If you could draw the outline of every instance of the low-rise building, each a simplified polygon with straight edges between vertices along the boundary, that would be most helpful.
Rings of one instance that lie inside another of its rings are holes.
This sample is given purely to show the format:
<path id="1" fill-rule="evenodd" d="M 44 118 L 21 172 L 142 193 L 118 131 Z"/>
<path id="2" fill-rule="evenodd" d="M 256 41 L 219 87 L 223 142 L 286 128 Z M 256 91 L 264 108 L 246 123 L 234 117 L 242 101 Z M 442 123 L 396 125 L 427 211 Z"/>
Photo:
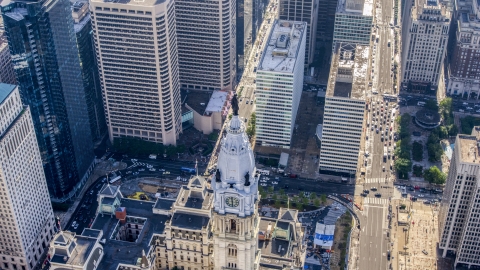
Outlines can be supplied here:
<path id="1" fill-rule="evenodd" d="M 223 124 L 228 114 L 228 111 L 230 107 L 230 99 L 232 95 L 230 91 L 216 91 L 210 92 L 189 90 L 184 96 L 183 101 L 184 107 L 193 113 L 193 124 L 194 128 L 206 134 L 210 134 L 215 130 L 221 130 Z"/>

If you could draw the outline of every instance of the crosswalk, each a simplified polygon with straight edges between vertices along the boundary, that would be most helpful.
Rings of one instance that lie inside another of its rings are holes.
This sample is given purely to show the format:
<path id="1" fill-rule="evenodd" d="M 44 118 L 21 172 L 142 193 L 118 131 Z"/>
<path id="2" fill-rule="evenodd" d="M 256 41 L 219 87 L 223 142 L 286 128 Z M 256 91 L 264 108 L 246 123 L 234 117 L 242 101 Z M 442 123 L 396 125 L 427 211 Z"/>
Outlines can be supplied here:
<path id="1" fill-rule="evenodd" d="M 388 203 L 388 199 L 383 198 L 369 197 L 365 197 L 364 200 L 364 204 L 375 205 L 387 205 Z"/>
<path id="2" fill-rule="evenodd" d="M 134 168 L 138 166 L 144 166 L 148 165 L 148 164 L 140 162 L 134 162 L 132 165 L 127 168 L 127 169 Z"/>
<path id="3" fill-rule="evenodd" d="M 388 182 L 388 178 L 386 179 L 385 177 L 381 177 L 379 178 L 369 178 L 365 179 L 365 183 L 386 183 Z"/>

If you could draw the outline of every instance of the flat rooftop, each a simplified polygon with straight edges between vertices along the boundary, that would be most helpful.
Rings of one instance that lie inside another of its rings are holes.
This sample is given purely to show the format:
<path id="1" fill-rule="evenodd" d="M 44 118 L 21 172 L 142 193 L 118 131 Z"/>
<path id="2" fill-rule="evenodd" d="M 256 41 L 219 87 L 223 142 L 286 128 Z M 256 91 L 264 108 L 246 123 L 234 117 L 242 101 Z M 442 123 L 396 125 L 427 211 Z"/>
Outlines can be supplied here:
<path id="1" fill-rule="evenodd" d="M 480 137 L 479 138 L 478 132 L 477 134 L 473 136 L 467 135 L 458 135 L 458 138 L 455 145 L 455 149 L 459 148 L 460 152 L 460 162 L 471 163 L 480 161 L 479 150 L 479 145 L 478 145 Z"/>
<path id="2" fill-rule="evenodd" d="M 304 59 L 298 59 L 301 42 L 306 34 L 307 26 L 305 22 L 301 22 L 278 20 L 274 22 L 274 23 L 269 35 L 267 43 L 265 46 L 257 71 L 269 71 L 287 73 L 293 73 L 294 68 L 297 60 L 300 61 L 304 61 Z"/>
<path id="3" fill-rule="evenodd" d="M 4 102 L 7 97 L 15 90 L 16 86 L 16 85 L 7 84 L 3 83 L 0 83 L 0 105 Z"/>
<path id="4" fill-rule="evenodd" d="M 373 9 L 374 7 L 373 0 L 339 0 L 337 4 L 337 8 L 336 12 L 338 13 L 342 13 L 358 15 L 367 16 L 373 16 Z"/>
<path id="5" fill-rule="evenodd" d="M 187 90 L 182 90 L 181 92 L 182 104 L 187 105 L 196 112 L 201 115 L 205 114 L 207 108 L 207 104 L 208 104 L 212 95 L 212 92 L 191 90 L 185 91 Z"/>
<path id="6" fill-rule="evenodd" d="M 215 90 L 212 94 L 208 102 L 208 104 L 205 110 L 207 112 L 221 112 L 224 106 L 228 96 L 228 92 Z"/>
<path id="7" fill-rule="evenodd" d="M 366 91 L 368 86 L 368 82 L 367 78 L 370 69 L 369 62 L 369 58 L 370 50 L 368 46 L 355 45 L 340 43 L 336 45 L 332 60 L 326 94 L 326 97 L 340 97 L 361 100 L 365 100 Z"/>

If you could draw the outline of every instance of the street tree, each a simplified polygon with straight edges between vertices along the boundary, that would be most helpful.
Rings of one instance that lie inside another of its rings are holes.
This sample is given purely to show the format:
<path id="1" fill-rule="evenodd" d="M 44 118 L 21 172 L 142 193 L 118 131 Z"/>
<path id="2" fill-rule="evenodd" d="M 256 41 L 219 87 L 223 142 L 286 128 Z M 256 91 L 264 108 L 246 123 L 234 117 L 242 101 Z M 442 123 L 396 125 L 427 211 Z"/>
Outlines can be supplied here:
<path id="1" fill-rule="evenodd" d="M 432 166 L 424 171 L 424 179 L 430 183 L 435 184 L 441 185 L 445 184 L 447 175 L 441 171 L 438 167 L 434 166 Z"/>

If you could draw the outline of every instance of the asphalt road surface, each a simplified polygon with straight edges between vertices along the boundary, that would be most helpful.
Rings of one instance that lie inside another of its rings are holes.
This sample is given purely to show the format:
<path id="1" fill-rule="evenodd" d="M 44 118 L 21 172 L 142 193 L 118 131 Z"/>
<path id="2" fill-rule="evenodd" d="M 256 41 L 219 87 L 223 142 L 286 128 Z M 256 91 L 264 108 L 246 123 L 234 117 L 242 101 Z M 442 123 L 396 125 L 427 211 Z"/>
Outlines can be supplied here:
<path id="1" fill-rule="evenodd" d="M 360 236 L 360 249 L 358 257 L 358 265 L 360 270 L 388 269 L 387 253 L 389 243 L 386 236 L 388 228 L 388 206 L 390 198 L 393 194 L 393 182 L 391 178 L 392 172 L 389 167 L 393 162 L 392 157 L 388 158 L 388 149 L 393 153 L 393 134 L 395 126 L 390 130 L 395 117 L 392 113 L 397 104 L 392 102 L 388 104 L 383 99 L 382 94 L 395 94 L 393 90 L 393 59 L 394 39 L 392 27 L 393 5 L 393 0 L 380 0 L 375 2 L 377 6 L 376 23 L 376 38 L 374 44 L 376 48 L 374 74 L 375 78 L 373 87 L 378 91 L 378 95 L 373 95 L 369 105 L 367 135 L 365 147 L 368 157 L 363 157 L 363 165 L 366 165 L 366 172 L 365 183 L 356 189 L 359 193 L 366 189 L 371 191 L 363 199 L 363 211 L 359 217 L 361 225 Z M 383 158 L 386 153 L 387 158 Z"/>
<path id="2" fill-rule="evenodd" d="M 192 174 L 180 171 L 182 167 L 195 168 L 195 162 L 158 159 L 138 159 L 133 162 L 131 157 L 124 157 L 118 154 L 112 154 L 107 157 L 127 163 L 127 168 L 114 173 L 122 176 L 122 179 L 131 179 L 145 177 L 155 177 L 161 180 L 170 180 L 174 181 L 179 176 L 185 179 L 189 179 Z M 285 177 L 278 175 L 279 179 L 275 181 L 275 175 L 272 175 L 267 182 L 267 187 L 272 186 L 277 190 L 288 185 L 287 193 L 294 194 L 305 191 L 314 192 L 318 194 L 332 194 L 332 193 L 353 195 L 354 191 L 354 186 L 330 182 L 321 182 L 303 179 Z M 86 226 L 87 228 L 93 220 L 98 206 L 97 195 L 101 188 L 106 182 L 106 178 L 102 176 L 97 179 L 86 192 L 77 209 L 68 223 L 66 229 L 80 234 Z M 199 161 L 198 166 L 200 173 L 206 171 L 206 164 Z M 145 166 L 150 165 L 157 170 L 153 172 Z M 79 224 L 76 229 L 72 225 L 73 221 Z M 164 174 L 158 169 L 162 169 L 170 174 Z M 179 186 L 185 182 L 178 181 Z M 280 182 L 274 186 L 273 181 Z"/>

